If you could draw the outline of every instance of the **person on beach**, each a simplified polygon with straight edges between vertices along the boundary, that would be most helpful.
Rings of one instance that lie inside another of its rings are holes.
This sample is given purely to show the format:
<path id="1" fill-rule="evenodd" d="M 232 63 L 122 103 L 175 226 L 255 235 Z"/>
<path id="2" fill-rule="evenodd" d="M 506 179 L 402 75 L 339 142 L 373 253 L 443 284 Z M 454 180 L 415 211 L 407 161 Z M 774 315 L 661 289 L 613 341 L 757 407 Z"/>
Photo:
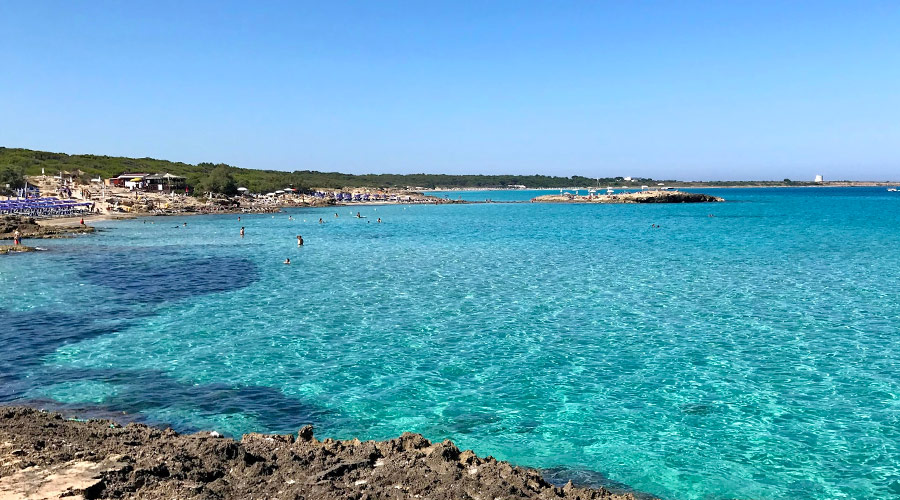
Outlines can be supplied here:
<path id="1" fill-rule="evenodd" d="M 245 232 L 245 231 L 244 227 L 241 227 L 240 231 L 240 235 L 243 239 Z"/>
<path id="2" fill-rule="evenodd" d="M 298 247 L 303 246 L 304 242 L 301 235 L 297 235 L 297 245 Z"/>
<path id="3" fill-rule="evenodd" d="M 16 246 L 20 245 L 21 235 L 18 229 L 16 229 L 13 234 L 14 238 L 14 245 Z"/>
<path id="4" fill-rule="evenodd" d="M 284 264 L 289 265 L 291 264 L 291 262 L 289 258 L 286 258 L 284 262 Z"/>
<path id="5" fill-rule="evenodd" d="M 85 224 L 83 216 L 80 220 L 80 225 L 84 226 Z"/>

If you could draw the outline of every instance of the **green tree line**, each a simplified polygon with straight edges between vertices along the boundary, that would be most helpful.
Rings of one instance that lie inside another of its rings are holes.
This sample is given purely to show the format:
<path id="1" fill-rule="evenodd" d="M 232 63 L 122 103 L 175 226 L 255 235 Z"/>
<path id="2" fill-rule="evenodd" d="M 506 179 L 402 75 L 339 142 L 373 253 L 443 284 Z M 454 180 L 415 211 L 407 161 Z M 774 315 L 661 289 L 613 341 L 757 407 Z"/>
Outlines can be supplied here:
<path id="1" fill-rule="evenodd" d="M 40 175 L 42 167 L 47 175 L 55 175 L 61 171 L 81 171 L 85 180 L 92 177 L 110 178 L 125 173 L 168 173 L 186 177 L 189 185 L 197 191 L 211 191 L 231 194 L 241 185 L 253 192 L 269 192 L 290 187 L 297 189 L 323 188 L 334 189 L 351 187 L 395 188 L 418 187 L 429 189 L 442 188 L 486 188 L 524 185 L 530 188 L 558 188 L 597 185 L 598 179 L 577 176 L 565 177 L 538 175 L 479 175 L 415 174 L 365 174 L 359 175 L 309 170 L 288 171 L 247 169 L 220 163 L 208 163 L 190 164 L 150 158 L 134 158 L 97 155 L 72 155 L 16 148 L 0 147 L 0 165 L 22 169 L 26 175 Z M 599 178 L 599 185 L 621 183 L 622 178 Z M 649 178 L 637 181 L 650 182 Z"/>

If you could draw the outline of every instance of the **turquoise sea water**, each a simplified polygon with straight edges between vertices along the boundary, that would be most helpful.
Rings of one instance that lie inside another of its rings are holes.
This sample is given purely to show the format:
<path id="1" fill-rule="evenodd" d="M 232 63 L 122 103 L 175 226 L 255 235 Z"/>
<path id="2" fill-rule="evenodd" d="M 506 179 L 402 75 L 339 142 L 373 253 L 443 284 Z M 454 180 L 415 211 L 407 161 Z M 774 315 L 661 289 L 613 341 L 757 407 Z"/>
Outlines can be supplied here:
<path id="1" fill-rule="evenodd" d="M 600 205 L 491 204 L 297 209 L 274 215 L 183 217 L 104 222 L 98 235 L 37 242 L 51 251 L 0 258 L 0 401 L 40 401 L 129 412 L 185 430 L 210 428 L 235 434 L 250 431 L 291 432 L 311 422 L 321 437 L 384 439 L 412 430 L 432 439 L 452 438 L 461 448 L 599 483 L 620 483 L 667 499 L 900 498 L 900 196 L 878 188 L 704 190 L 730 200 L 724 204 Z M 474 193 L 481 198 L 502 199 L 495 193 Z M 302 234 L 307 245 L 296 247 L 296 234 Z"/>

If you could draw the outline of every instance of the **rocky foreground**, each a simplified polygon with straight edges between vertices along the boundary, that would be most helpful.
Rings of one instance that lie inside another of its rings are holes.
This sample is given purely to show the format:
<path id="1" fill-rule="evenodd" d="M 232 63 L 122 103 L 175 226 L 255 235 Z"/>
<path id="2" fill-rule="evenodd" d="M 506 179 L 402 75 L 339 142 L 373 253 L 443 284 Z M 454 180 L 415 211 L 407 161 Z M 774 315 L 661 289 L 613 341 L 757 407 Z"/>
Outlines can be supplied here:
<path id="1" fill-rule="evenodd" d="M 0 407 L 0 499 L 101 498 L 192 499 L 408 499 L 624 499 L 634 499 L 630 494 L 620 495 L 601 489 L 580 489 L 568 484 L 560 489 L 546 482 L 538 471 L 511 466 L 491 458 L 480 458 L 470 451 L 461 451 L 449 441 L 433 444 L 420 435 L 407 433 L 398 438 L 381 442 L 316 440 L 309 425 L 294 435 L 245 434 L 239 442 L 212 432 L 184 435 L 139 424 L 120 425 L 106 420 L 80 421 L 68 420 L 59 415 L 28 408 Z"/>
<path id="2" fill-rule="evenodd" d="M 530 201 L 532 202 L 555 203 L 605 203 L 609 204 L 622 203 L 688 203 L 711 202 L 724 202 L 723 198 L 704 194 L 679 191 L 671 191 L 656 190 L 604 195 L 581 196 L 568 194 L 538 196 Z"/>

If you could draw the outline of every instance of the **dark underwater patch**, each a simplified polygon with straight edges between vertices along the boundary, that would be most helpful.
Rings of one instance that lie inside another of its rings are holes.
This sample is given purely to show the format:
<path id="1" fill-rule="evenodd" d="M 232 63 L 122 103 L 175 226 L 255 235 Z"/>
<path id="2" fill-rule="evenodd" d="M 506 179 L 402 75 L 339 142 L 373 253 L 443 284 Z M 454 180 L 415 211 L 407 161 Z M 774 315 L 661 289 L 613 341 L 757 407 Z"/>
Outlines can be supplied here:
<path id="1" fill-rule="evenodd" d="M 96 255 L 79 267 L 79 274 L 89 282 L 109 288 L 120 294 L 121 300 L 148 303 L 159 303 L 178 300 L 192 296 L 231 291 L 245 287 L 259 279 L 259 272 L 254 263 L 246 258 L 230 257 L 197 257 L 173 249 L 161 248 L 137 248 L 126 251 L 108 251 Z"/>
<path id="2" fill-rule="evenodd" d="M 96 404 L 86 403 L 67 404 L 47 399 L 17 399 L 13 403 L 82 414 L 87 418 L 98 417 L 119 419 L 121 415 L 128 415 L 128 420 L 157 425 L 165 424 L 180 432 L 195 432 L 202 429 L 186 421 L 154 421 L 145 415 L 156 410 L 192 410 L 203 419 L 231 415 L 246 415 L 256 420 L 262 428 L 246 429 L 252 431 L 294 433 L 303 425 L 325 426 L 338 415 L 333 411 L 285 396 L 280 390 L 262 386 L 237 387 L 219 383 L 205 384 L 194 384 L 177 381 L 164 372 L 155 370 L 59 369 L 41 373 L 29 382 L 33 385 L 50 386 L 63 382 L 84 381 L 98 381 L 114 385 L 119 389 L 116 394 L 108 396 L 104 402 Z"/>
<path id="3" fill-rule="evenodd" d="M 603 474 L 599 472 L 586 469 L 581 469 L 562 467 L 541 469 L 542 475 L 547 482 L 557 486 L 564 486 L 570 479 L 574 485 L 580 487 L 597 488 L 601 487 L 616 493 L 624 494 L 629 493 L 639 500 L 655 500 L 657 497 L 641 492 L 637 491 L 622 483 L 610 479 Z"/>

